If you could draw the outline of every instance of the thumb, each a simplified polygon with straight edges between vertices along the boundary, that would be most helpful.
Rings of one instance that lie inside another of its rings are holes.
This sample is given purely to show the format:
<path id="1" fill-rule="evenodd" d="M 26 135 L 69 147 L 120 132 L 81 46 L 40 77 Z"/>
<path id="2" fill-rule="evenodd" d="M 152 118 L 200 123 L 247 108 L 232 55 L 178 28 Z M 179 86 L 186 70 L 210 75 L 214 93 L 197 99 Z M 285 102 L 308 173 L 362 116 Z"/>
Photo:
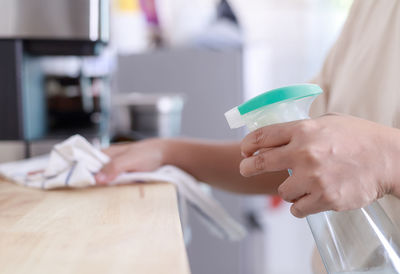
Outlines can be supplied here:
<path id="1" fill-rule="evenodd" d="M 103 166 L 103 167 L 95 176 L 96 184 L 103 185 L 108 183 L 115 179 L 115 178 L 123 171 L 119 170 L 118 166 L 114 160 Z"/>
<path id="2" fill-rule="evenodd" d="M 112 158 L 110 162 L 107 164 L 95 175 L 96 183 L 101 185 L 102 184 L 106 184 L 110 182 L 115 179 L 118 175 L 124 172 L 131 171 L 135 170 L 135 166 L 136 166 L 135 162 L 131 158 L 130 154 L 121 154 L 113 158 Z"/>

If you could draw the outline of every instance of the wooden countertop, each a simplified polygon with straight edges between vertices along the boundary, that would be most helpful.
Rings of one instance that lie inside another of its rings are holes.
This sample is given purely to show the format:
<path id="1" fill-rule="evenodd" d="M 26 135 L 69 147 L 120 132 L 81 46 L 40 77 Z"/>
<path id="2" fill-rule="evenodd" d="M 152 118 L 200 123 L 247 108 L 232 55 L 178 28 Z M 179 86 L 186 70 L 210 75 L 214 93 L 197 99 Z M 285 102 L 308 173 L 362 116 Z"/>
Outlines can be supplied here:
<path id="1" fill-rule="evenodd" d="M 110 187 L 102 187 L 74 190 L 60 190 L 44 191 L 25 188 L 6 182 L 0 182 L 0 274 L 7 274 L 51 274 L 84 274 L 100 274 L 105 273 L 126 274 L 144 274 L 161 273 L 186 274 L 190 273 L 179 219 L 176 192 L 172 185 L 163 183 L 141 184 Z"/>

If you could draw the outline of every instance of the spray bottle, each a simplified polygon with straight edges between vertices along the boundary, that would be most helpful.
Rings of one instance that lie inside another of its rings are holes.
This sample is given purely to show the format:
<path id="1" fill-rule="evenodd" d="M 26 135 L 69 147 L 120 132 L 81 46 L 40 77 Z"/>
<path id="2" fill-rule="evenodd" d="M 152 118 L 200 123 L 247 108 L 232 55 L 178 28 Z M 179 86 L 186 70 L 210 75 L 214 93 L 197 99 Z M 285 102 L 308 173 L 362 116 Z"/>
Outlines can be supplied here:
<path id="1" fill-rule="evenodd" d="M 307 220 L 325 267 L 329 274 L 344 273 L 362 273 L 375 274 L 400 273 L 400 236 L 398 228 L 394 225 L 377 201 L 363 208 L 341 212 L 329 211 L 308 215 Z M 257 96 L 225 113 L 226 118 L 231 128 L 246 126 L 251 131 L 268 125 L 304 119 L 308 118 L 309 109 L 314 99 L 323 92 L 319 86 L 311 84 L 303 84 L 283 87 L 269 91 Z M 288 170 L 290 175 L 292 170 Z"/>

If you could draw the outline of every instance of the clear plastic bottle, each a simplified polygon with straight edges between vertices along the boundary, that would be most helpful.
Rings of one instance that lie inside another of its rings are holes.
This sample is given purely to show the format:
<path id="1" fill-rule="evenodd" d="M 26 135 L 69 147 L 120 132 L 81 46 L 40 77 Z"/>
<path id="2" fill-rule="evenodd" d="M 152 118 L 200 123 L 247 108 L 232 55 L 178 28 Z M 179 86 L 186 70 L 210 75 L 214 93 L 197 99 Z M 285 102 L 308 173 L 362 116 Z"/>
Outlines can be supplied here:
<path id="1" fill-rule="evenodd" d="M 307 220 L 326 269 L 329 274 L 348 273 L 388 274 L 400 273 L 400 232 L 377 201 L 363 208 L 342 212 L 328 211 L 307 216 Z M 284 87 L 266 92 L 228 111 L 225 115 L 231 128 L 246 126 L 251 131 L 261 127 L 273 124 L 309 118 L 308 114 L 311 103 L 323 91 L 316 85 L 305 84 Z"/>

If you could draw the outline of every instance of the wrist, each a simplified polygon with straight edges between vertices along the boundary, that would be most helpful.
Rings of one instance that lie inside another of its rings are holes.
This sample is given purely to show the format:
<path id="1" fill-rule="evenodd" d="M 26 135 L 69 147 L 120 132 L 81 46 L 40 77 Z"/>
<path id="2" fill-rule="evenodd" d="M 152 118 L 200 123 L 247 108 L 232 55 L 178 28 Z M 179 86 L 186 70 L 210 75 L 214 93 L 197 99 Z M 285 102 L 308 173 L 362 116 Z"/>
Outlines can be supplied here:
<path id="1" fill-rule="evenodd" d="M 176 141 L 171 139 L 157 139 L 159 149 L 161 153 L 161 165 L 176 165 L 176 161 L 175 160 L 177 152 L 176 145 L 177 147 Z"/>

